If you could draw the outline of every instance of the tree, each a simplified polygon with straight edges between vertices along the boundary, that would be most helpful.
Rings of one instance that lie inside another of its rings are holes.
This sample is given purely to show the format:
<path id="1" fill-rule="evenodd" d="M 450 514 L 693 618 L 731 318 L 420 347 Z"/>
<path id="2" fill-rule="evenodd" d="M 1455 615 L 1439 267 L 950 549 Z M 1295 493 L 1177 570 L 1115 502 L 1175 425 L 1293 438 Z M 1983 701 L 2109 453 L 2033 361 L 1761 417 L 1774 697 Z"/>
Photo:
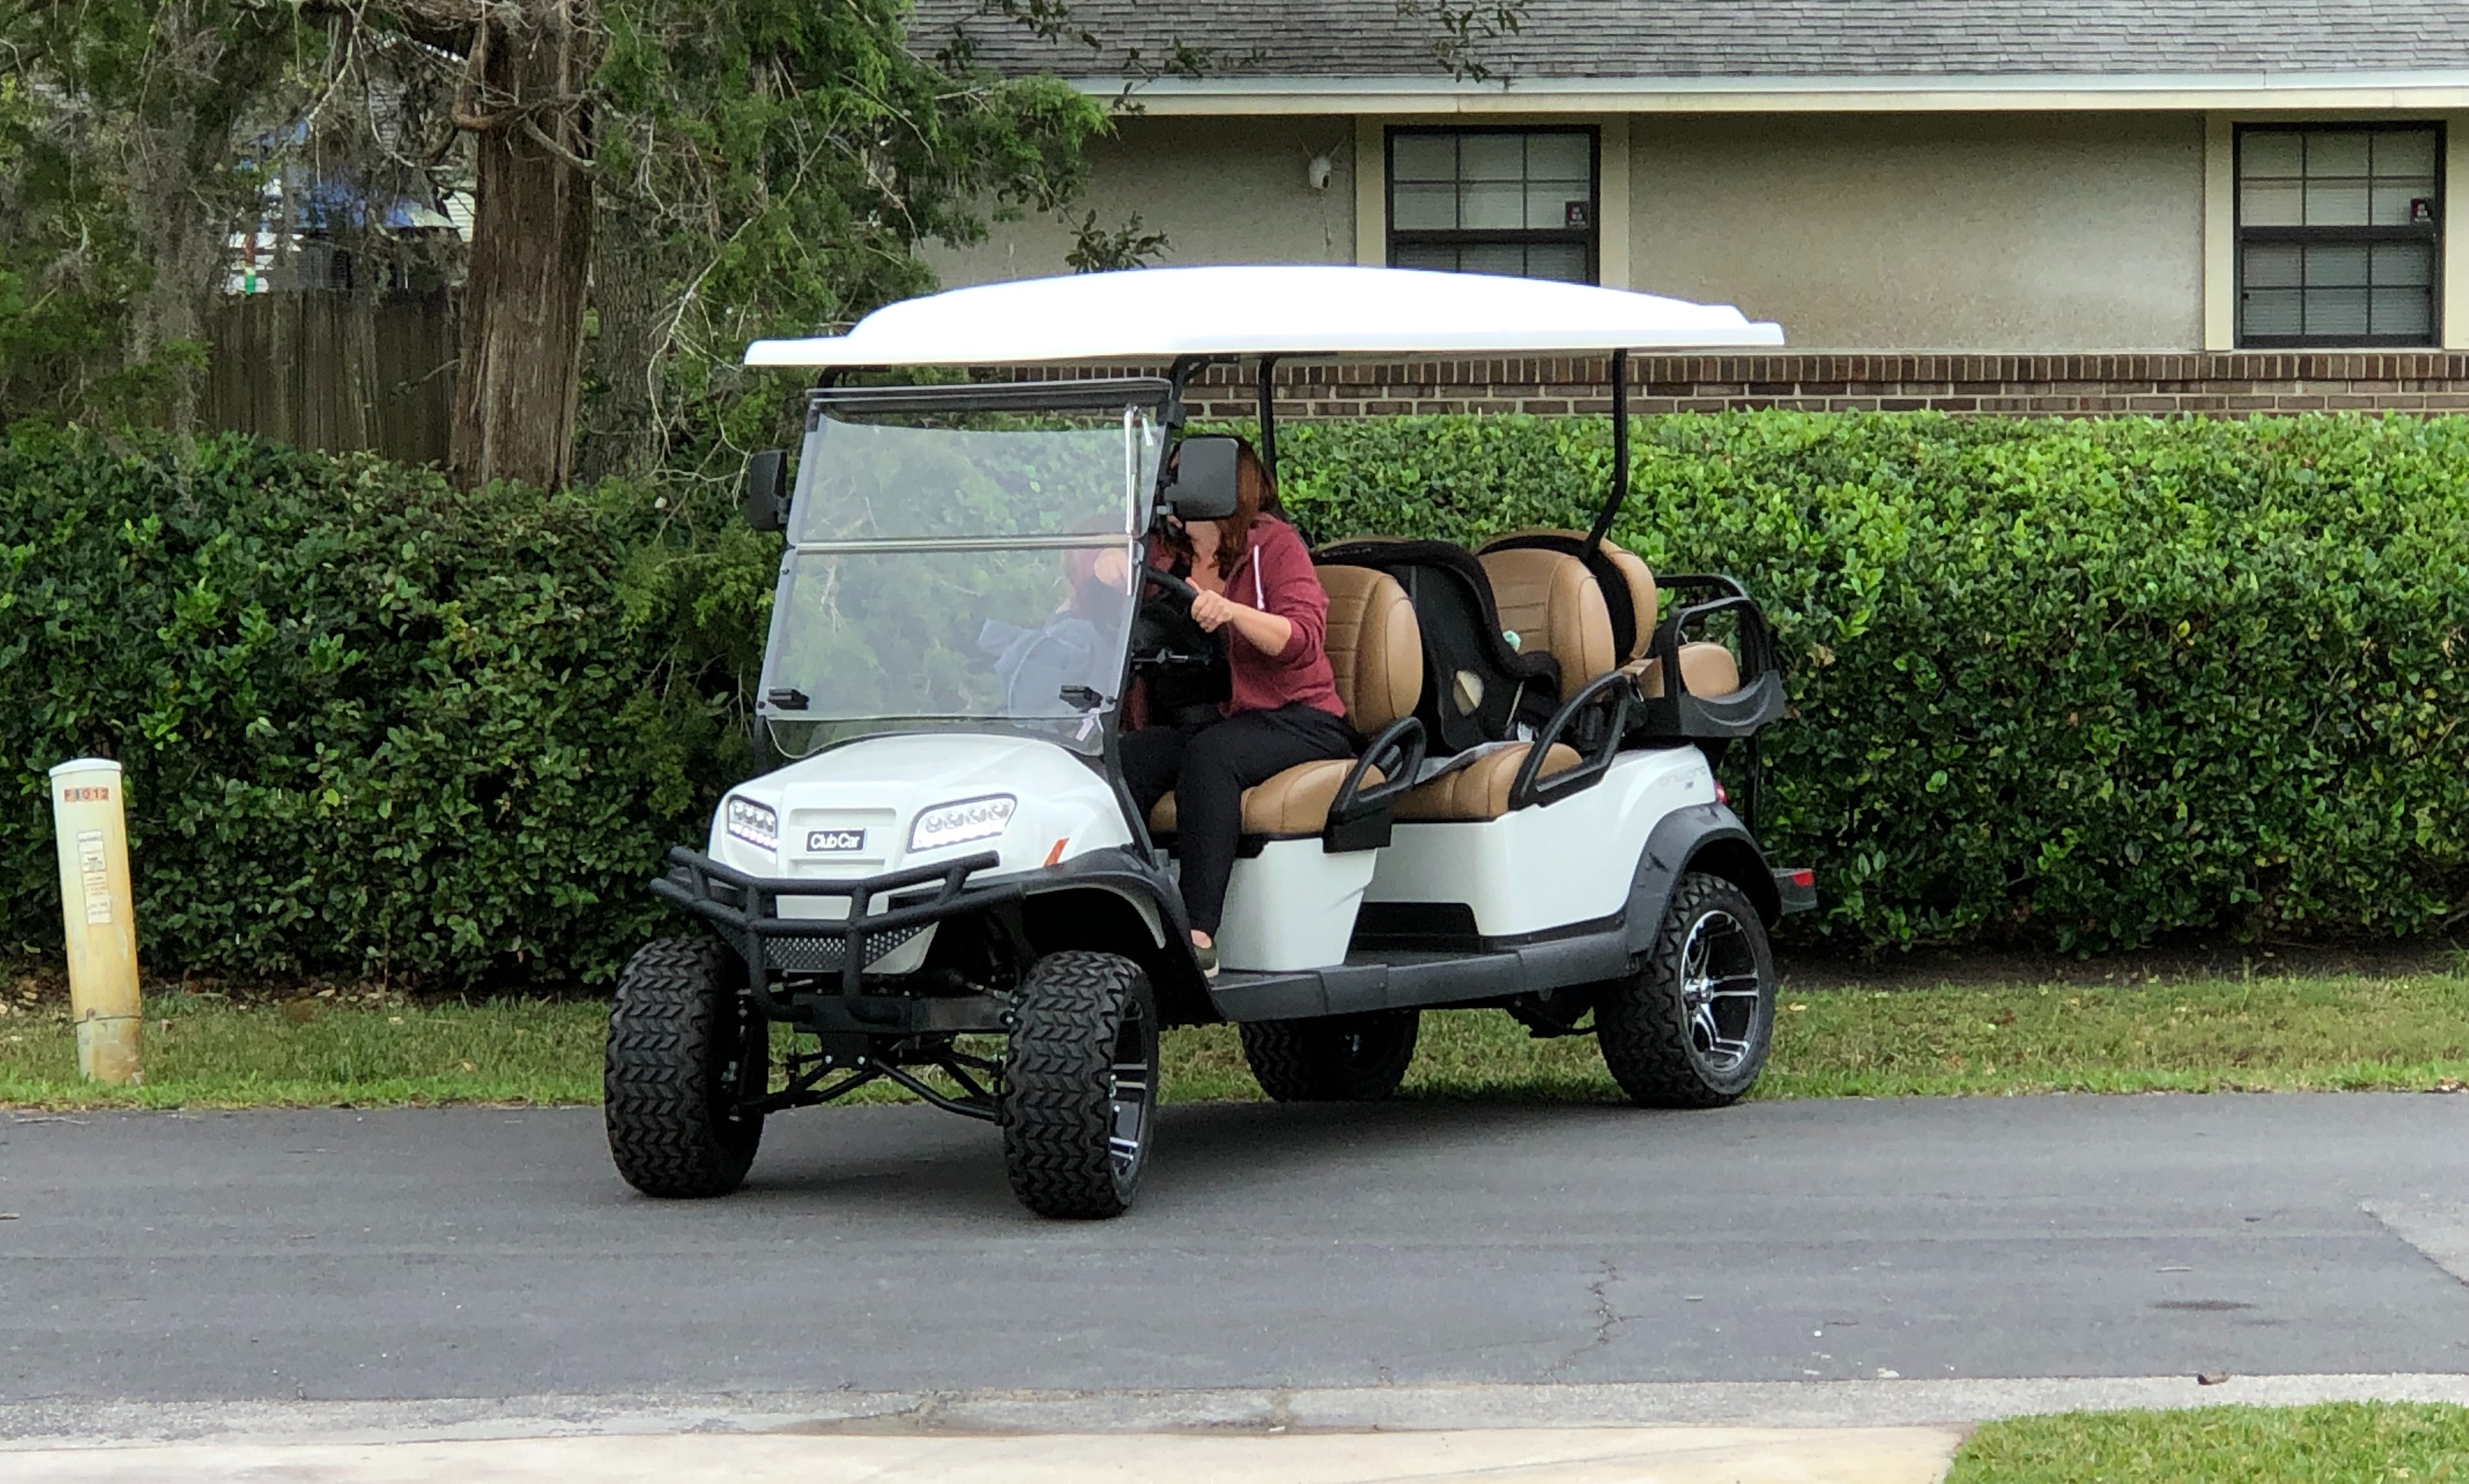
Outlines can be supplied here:
<path id="1" fill-rule="evenodd" d="M 143 394 L 142 378 L 129 377 L 121 370 L 122 322 L 144 275 L 111 175 L 89 166 L 75 125 L 30 88 L 24 73 L 0 74 L 0 422 L 14 414 L 69 420 L 89 407 L 121 406 Z"/>
<path id="2" fill-rule="evenodd" d="M 900 0 L 0 0 L 0 57 L 30 58 L 0 78 L 0 349 L 46 354 L 39 381 L 0 369 L 0 416 L 34 409 L 72 362 L 98 387 L 150 367 L 166 393 L 149 416 L 184 429 L 196 421 L 205 329 L 237 230 L 255 227 L 269 180 L 299 178 L 358 201 L 319 223 L 375 267 L 387 250 L 385 205 L 468 188 L 475 205 L 464 276 L 451 466 L 459 480 L 564 481 L 582 447 L 587 473 L 647 468 L 677 442 L 735 417 L 765 422 L 733 362 L 754 334 L 815 331 L 932 285 L 918 247 L 981 240 L 989 216 L 1058 208 L 1081 184 L 1080 144 L 1104 123 L 1098 107 L 1053 80 L 1008 80 L 908 48 Z M 580 414 L 586 365 L 593 397 L 588 426 Z M 362 295 L 385 274 L 356 275 Z"/>
<path id="3" fill-rule="evenodd" d="M 252 130 L 287 114 L 285 93 L 323 42 L 296 4 L 249 0 L 87 0 L 76 7 L 17 0 L 0 4 L 0 50 L 14 58 L 0 127 L 13 161 L 0 193 L 15 209 L 0 235 L 0 271 L 17 285 L 18 310 L 0 325 L 0 340 L 31 339 L 76 363 L 77 385 L 107 385 L 118 397 L 147 386 L 154 418 L 178 432 L 195 426 L 201 396 L 207 319 L 226 268 L 229 232 L 252 215 L 259 186 L 248 166 Z M 96 367 L 94 331 L 105 323 L 117 333 L 116 367 Z"/>
<path id="4" fill-rule="evenodd" d="M 464 89 L 456 98 L 452 122 L 474 136 L 473 228 L 463 294 L 450 471 L 467 486 L 503 478 L 557 489 L 572 470 L 594 213 L 590 91 L 604 41 L 592 0 L 527 0 L 483 5 L 464 0 L 416 0 L 433 23 L 469 16 L 458 32 L 465 50 Z"/>
<path id="5" fill-rule="evenodd" d="M 983 240 L 989 217 L 1057 209 L 1083 184 L 1082 142 L 1104 125 L 1098 107 L 1053 79 L 1004 81 L 958 57 L 924 57 L 910 48 L 900 0 L 607 0 L 608 51 L 600 80 L 600 185 L 586 466 L 593 473 L 642 468 L 683 452 L 771 437 L 777 398 L 736 367 L 745 342 L 763 335 L 819 332 L 934 285 L 917 248 L 932 240 L 962 245 Z"/>

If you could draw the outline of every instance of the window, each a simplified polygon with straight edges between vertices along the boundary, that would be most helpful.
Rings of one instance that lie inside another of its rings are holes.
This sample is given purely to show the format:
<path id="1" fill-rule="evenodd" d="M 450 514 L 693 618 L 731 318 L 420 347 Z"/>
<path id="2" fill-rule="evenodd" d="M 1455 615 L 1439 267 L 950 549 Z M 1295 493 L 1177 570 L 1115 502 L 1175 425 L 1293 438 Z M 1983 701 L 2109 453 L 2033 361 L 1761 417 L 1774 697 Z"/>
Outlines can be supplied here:
<path id="1" fill-rule="evenodd" d="M 2432 346 L 2438 340 L 2443 132 L 2437 125 L 2396 126 L 2250 126 L 2237 132 L 2238 344 L 2245 347 Z"/>
<path id="2" fill-rule="evenodd" d="M 1388 130 L 1389 231 L 1388 261 L 1394 266 L 1478 272 L 1591 284 L 1598 279 L 1599 199 L 1596 135 L 1592 128 L 1516 129 L 1512 128 L 1438 129 L 1398 127 Z"/>

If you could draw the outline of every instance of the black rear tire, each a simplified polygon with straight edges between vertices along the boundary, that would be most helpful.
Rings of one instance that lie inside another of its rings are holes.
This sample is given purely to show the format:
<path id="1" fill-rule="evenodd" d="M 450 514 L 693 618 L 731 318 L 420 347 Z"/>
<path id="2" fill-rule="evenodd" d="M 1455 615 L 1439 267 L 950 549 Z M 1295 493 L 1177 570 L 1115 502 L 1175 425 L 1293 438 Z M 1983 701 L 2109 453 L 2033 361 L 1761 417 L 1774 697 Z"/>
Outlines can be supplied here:
<path id="1" fill-rule="evenodd" d="M 657 939 L 638 951 L 620 973 L 611 1012 L 604 1070 L 604 1115 L 612 1160 L 627 1182 L 650 1197 L 693 1199 L 725 1195 L 740 1186 L 759 1147 L 764 1116 L 738 1111 L 741 1098 L 763 1090 L 769 1078 L 769 1025 L 753 1013 L 727 971 L 733 963 L 719 944 L 707 938 Z"/>
<path id="2" fill-rule="evenodd" d="M 1598 1039 L 1606 1067 L 1632 1103 L 1653 1107 L 1712 1108 L 1734 1103 L 1753 1086 L 1770 1052 L 1777 988 L 1772 955 L 1762 919 L 1745 893 L 1731 881 L 1710 874 L 1691 871 L 1676 883 L 1652 947 L 1628 978 L 1599 987 L 1596 1010 Z"/>
<path id="3" fill-rule="evenodd" d="M 1006 1169 L 1018 1200 L 1038 1215 L 1063 1219 L 1110 1219 L 1130 1208 L 1144 1169 L 1154 1128 L 1159 1061 L 1158 1026 L 1152 990 L 1141 968 L 1115 954 L 1076 950 L 1049 954 L 1031 966 L 1020 993 L 1017 1022 L 1010 1031 L 1000 1101 Z"/>
<path id="4" fill-rule="evenodd" d="M 1264 1092 L 1278 1102 L 1370 1102 L 1387 1098 L 1397 1089 L 1412 1063 L 1419 1033 L 1419 1010 L 1402 1009 L 1307 1019 L 1243 1022 L 1238 1028 L 1245 1058 Z"/>

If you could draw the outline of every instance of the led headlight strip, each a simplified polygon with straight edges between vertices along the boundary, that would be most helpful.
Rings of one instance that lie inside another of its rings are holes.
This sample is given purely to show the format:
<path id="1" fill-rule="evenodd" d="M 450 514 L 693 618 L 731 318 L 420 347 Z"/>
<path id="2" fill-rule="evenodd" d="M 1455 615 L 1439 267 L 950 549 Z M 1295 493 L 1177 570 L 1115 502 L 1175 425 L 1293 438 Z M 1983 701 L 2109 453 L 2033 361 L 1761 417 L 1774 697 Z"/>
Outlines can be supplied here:
<path id="1" fill-rule="evenodd" d="M 998 837 L 1004 833 L 1016 810 L 1016 798 L 1010 794 L 999 794 L 937 805 L 920 812 L 912 826 L 908 849 L 913 852 Z"/>
<path id="2" fill-rule="evenodd" d="M 727 833 L 731 836 L 770 852 L 777 852 L 777 814 L 772 808 L 741 797 L 730 796 L 725 804 L 725 821 Z"/>

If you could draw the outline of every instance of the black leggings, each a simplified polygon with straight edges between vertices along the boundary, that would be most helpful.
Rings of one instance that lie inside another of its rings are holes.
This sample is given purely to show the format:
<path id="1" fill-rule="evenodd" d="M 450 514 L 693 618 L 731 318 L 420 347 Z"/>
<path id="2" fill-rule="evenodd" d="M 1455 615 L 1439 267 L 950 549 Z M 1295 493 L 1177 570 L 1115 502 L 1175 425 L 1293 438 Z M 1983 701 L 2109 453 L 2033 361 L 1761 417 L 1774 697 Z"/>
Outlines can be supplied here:
<path id="1" fill-rule="evenodd" d="M 1181 887 L 1192 928 L 1215 936 L 1239 843 L 1241 792 L 1290 767 L 1315 760 L 1351 758 L 1358 747 L 1354 732 L 1342 719 L 1300 702 L 1275 710 L 1247 712 L 1199 726 L 1156 725 L 1124 734 L 1120 745 L 1125 779 L 1143 818 L 1169 790 L 1177 797 L 1177 851 L 1181 863 Z"/>

